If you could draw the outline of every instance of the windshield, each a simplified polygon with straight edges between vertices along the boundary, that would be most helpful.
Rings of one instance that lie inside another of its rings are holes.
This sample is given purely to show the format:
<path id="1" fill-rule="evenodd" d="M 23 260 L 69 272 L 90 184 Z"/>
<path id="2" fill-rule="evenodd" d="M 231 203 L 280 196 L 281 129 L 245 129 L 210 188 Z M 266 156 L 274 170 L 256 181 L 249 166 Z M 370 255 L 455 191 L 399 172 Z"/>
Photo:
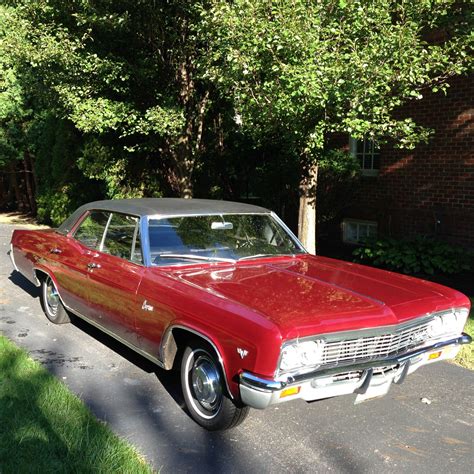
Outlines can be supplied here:
<path id="1" fill-rule="evenodd" d="M 267 214 L 237 215 L 224 214 L 207 216 L 189 216 L 155 219 L 149 219 L 149 236 L 151 260 L 154 265 L 167 265 L 191 263 L 202 261 L 233 261 L 255 257 L 267 257 L 282 255 L 292 255 L 305 252 L 300 246 L 272 216 Z"/>

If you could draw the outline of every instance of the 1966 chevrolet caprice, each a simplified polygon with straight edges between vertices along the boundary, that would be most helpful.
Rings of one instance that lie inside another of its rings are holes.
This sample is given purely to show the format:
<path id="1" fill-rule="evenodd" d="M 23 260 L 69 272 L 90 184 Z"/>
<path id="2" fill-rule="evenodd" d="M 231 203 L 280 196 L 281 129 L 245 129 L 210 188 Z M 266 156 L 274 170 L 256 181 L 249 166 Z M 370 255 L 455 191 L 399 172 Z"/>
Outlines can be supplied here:
<path id="1" fill-rule="evenodd" d="M 356 402 L 385 395 L 392 383 L 402 383 L 406 376 L 425 364 L 454 357 L 462 344 L 470 343 L 470 337 L 462 333 L 470 308 L 470 301 L 457 291 L 432 283 L 376 269 L 308 254 L 294 235 L 274 213 L 261 207 L 223 201 L 167 199 L 135 199 L 94 202 L 81 207 L 56 230 L 14 230 L 10 253 L 14 268 L 41 288 L 41 299 L 47 318 L 54 323 L 67 323 L 71 312 L 91 323 L 165 369 L 180 367 L 182 389 L 188 411 L 195 421 L 209 430 L 227 429 L 241 423 L 251 407 L 262 409 L 270 405 L 297 399 L 310 401 L 354 393 Z"/>

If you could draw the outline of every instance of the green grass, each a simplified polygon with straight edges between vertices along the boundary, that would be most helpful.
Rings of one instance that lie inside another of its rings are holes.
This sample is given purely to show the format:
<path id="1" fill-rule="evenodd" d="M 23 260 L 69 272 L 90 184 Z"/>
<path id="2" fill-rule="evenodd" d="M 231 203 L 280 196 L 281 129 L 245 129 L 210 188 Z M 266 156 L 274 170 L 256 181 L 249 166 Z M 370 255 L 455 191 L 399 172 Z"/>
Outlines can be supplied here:
<path id="1" fill-rule="evenodd" d="M 474 370 L 474 342 L 470 344 L 463 346 L 455 360 L 456 363 L 464 367 L 469 369 Z M 466 325 L 464 331 L 468 334 L 474 339 L 474 297 L 471 297 L 471 303 L 472 305 L 470 315 Z"/>
<path id="2" fill-rule="evenodd" d="M 29 358 L 28 354 L 14 345 L 4 337 L 0 335 L 0 473 L 35 472 L 42 473 L 89 472 L 112 473 L 118 472 L 149 473 L 153 472 L 136 450 L 118 437 L 107 427 L 93 416 L 86 406 L 59 381 L 38 363 Z"/>

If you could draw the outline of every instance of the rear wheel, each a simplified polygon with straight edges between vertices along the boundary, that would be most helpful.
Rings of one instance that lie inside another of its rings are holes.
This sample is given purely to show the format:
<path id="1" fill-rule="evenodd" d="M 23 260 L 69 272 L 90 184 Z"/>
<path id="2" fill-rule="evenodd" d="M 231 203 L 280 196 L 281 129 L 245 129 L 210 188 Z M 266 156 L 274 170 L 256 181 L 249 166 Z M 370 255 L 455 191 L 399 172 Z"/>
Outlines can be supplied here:
<path id="1" fill-rule="evenodd" d="M 240 424 L 246 417 L 250 408 L 246 406 L 239 406 L 228 396 L 223 375 L 213 351 L 204 343 L 196 342 L 189 345 L 184 352 L 181 364 L 181 383 L 186 406 L 192 418 L 201 426 L 211 431 L 230 429 Z"/>
<path id="2" fill-rule="evenodd" d="M 48 319 L 55 324 L 62 324 L 70 322 L 70 319 L 60 299 L 57 289 L 53 280 L 47 275 L 42 281 L 42 285 L 41 298 L 43 309 Z"/>

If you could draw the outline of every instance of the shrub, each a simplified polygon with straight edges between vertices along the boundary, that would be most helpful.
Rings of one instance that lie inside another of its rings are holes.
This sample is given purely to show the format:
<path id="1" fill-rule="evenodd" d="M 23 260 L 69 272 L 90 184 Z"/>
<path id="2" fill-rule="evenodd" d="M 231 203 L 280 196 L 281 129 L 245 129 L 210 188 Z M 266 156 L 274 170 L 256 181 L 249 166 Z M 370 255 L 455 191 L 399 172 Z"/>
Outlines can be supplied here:
<path id="1" fill-rule="evenodd" d="M 428 237 L 420 237 L 410 239 L 403 239 L 383 238 L 367 240 L 362 247 L 353 251 L 354 260 L 361 263 L 365 263 L 408 274 L 417 274 L 422 273 L 426 274 L 443 273 L 452 274 L 470 270 L 474 254 L 462 248 Z"/>

